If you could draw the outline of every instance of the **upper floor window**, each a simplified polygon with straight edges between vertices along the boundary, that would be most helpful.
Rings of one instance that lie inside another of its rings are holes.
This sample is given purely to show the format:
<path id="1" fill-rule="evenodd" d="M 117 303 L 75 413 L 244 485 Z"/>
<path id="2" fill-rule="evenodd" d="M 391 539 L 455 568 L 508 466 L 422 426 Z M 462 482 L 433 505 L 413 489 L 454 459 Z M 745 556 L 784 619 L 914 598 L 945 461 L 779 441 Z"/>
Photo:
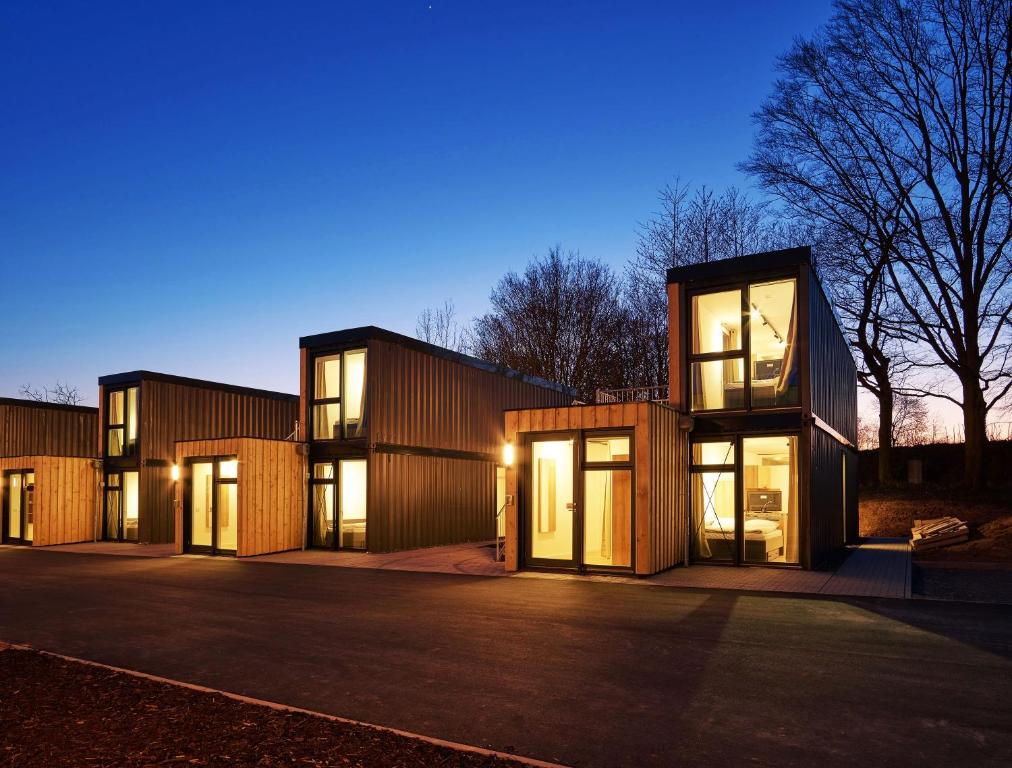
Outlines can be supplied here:
<path id="1" fill-rule="evenodd" d="M 790 279 L 751 284 L 746 287 L 692 296 L 689 350 L 689 370 L 691 406 L 693 411 L 724 410 L 793 406 L 799 403 L 796 352 L 797 315 L 796 280 Z"/>
<path id="2" fill-rule="evenodd" d="M 124 388 L 107 392 L 106 411 L 106 455 L 111 457 L 130 456 L 136 454 L 138 431 L 138 398 L 139 386 Z"/>
<path id="3" fill-rule="evenodd" d="M 313 368 L 312 430 L 313 440 L 329 440 L 362 436 L 364 424 L 366 349 L 356 349 L 335 353 L 315 356 Z"/>

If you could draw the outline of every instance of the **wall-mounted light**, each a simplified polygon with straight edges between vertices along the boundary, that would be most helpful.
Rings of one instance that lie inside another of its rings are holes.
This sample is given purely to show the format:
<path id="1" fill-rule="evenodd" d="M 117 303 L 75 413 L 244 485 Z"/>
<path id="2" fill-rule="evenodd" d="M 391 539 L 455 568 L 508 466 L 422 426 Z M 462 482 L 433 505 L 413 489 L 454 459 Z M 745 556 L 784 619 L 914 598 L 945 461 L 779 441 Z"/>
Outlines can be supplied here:
<path id="1" fill-rule="evenodd" d="M 512 443 L 508 442 L 503 447 L 503 464 L 508 467 L 512 466 L 514 462 L 514 447 Z"/>
<path id="2" fill-rule="evenodd" d="M 174 464 L 171 467 L 170 473 L 172 481 L 178 481 L 180 478 L 180 470 L 178 465 Z"/>

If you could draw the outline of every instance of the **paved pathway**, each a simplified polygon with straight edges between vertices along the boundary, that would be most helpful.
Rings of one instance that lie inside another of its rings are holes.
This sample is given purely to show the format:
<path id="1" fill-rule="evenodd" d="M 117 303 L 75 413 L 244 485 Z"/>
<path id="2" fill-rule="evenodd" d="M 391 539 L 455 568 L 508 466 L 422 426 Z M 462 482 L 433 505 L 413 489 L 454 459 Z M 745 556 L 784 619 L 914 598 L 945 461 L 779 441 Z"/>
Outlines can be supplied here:
<path id="1" fill-rule="evenodd" d="M 141 558 L 72 553 L 58 556 L 21 547 L 0 549 L 0 641 L 24 643 L 113 665 L 447 739 L 589 768 L 752 765 L 803 766 L 1006 765 L 1012 746 L 1012 614 L 1007 607 L 940 602 L 651 588 L 587 579 L 494 578 L 356 568 L 342 569 L 258 563 L 228 558 Z"/>
<path id="2" fill-rule="evenodd" d="M 875 597 L 909 598 L 911 578 L 910 549 L 904 539 L 872 539 L 854 548 L 837 572 L 761 567 L 700 566 L 675 568 L 652 577 L 594 576 L 532 572 L 507 574 L 502 563 L 494 561 L 494 546 L 490 543 L 466 544 L 426 548 L 384 554 L 317 550 L 292 551 L 247 558 L 249 562 L 489 576 L 509 576 L 538 579 L 576 579 L 658 586 Z M 104 542 L 47 547 L 44 551 L 56 551 L 130 555 L 155 557 L 172 555 L 172 545 L 138 545 Z M 187 556 L 188 559 L 201 559 L 207 556 Z"/>

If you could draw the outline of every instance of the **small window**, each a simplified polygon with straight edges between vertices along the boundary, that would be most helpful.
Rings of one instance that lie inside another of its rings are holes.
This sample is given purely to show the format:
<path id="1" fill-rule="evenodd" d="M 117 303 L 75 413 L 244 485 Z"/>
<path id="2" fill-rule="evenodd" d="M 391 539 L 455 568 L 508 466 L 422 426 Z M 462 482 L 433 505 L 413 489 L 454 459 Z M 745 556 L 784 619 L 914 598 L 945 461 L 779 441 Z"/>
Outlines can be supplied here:
<path id="1" fill-rule="evenodd" d="M 631 460 L 630 447 L 630 439 L 629 435 L 619 436 L 590 436 L 585 439 L 585 462 L 591 463 L 604 462 L 627 462 Z"/>
<path id="2" fill-rule="evenodd" d="M 692 302 L 693 318 L 692 354 L 719 353 L 742 349 L 742 339 L 741 328 L 742 322 L 741 290 L 732 290 L 694 296 Z"/>
<path id="3" fill-rule="evenodd" d="M 718 442 L 695 442 L 692 446 L 692 465 L 722 466 L 733 465 L 735 461 L 734 443 L 730 441 L 722 441 Z"/>
<path id="4" fill-rule="evenodd" d="M 219 478 L 228 478 L 232 479 L 237 478 L 238 466 L 238 459 L 226 459 L 219 461 Z"/>
<path id="5" fill-rule="evenodd" d="M 314 399 L 321 399 L 340 398 L 340 383 L 341 354 L 317 357 L 315 365 L 315 376 Z"/>

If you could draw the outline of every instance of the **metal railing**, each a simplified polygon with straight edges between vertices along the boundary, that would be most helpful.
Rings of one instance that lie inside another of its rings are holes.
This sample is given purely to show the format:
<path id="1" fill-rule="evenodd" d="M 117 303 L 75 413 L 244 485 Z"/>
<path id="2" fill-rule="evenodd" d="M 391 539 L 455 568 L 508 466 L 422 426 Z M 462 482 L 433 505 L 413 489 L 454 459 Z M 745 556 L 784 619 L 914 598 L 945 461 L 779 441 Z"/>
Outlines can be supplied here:
<path id="1" fill-rule="evenodd" d="M 597 390 L 595 394 L 595 403 L 600 404 L 634 402 L 668 401 L 668 390 L 666 385 L 652 386 L 620 389 L 602 390 Z"/>

